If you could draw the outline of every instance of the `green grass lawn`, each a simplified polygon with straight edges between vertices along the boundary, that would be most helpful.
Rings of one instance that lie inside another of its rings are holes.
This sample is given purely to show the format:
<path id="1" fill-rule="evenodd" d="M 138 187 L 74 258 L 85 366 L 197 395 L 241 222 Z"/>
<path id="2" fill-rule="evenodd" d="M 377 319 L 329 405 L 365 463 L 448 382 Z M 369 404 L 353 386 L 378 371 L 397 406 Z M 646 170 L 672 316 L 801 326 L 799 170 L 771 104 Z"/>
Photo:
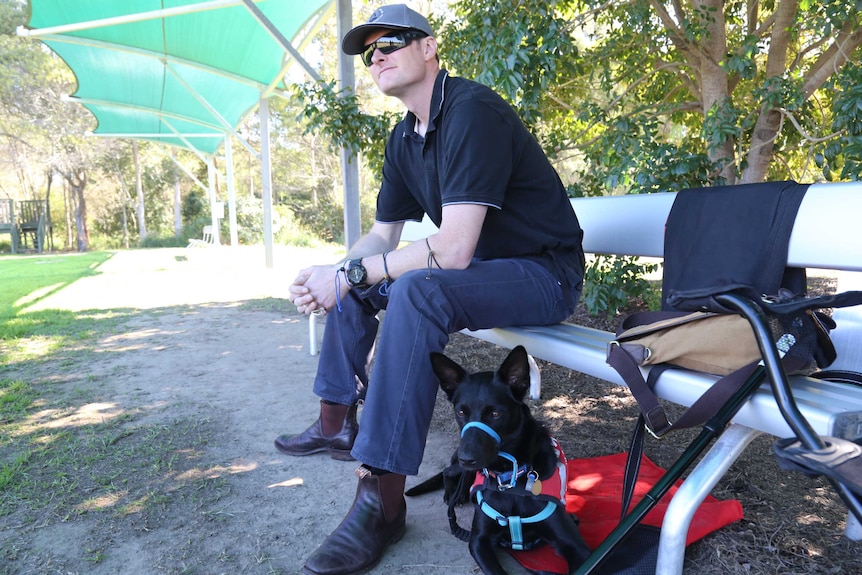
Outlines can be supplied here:
<path id="1" fill-rule="evenodd" d="M 77 324 L 75 316 L 61 310 L 50 310 L 35 312 L 26 311 L 29 306 L 81 278 L 98 273 L 98 266 L 111 257 L 110 251 L 79 254 L 49 255 L 34 257 L 13 256 L 0 258 L 0 340 L 11 340 L 41 335 L 55 335 L 67 330 L 73 330 L 86 327 Z"/>
<path id="2" fill-rule="evenodd" d="M 0 519 L 22 510 L 27 510 L 17 520 L 26 524 L 47 521 L 47 517 L 69 517 L 94 511 L 88 506 L 94 493 L 109 494 L 128 489 L 142 478 L 151 478 L 142 488 L 151 490 L 141 494 L 135 492 L 124 505 L 155 505 L 154 485 L 162 485 L 165 467 L 172 464 L 178 438 L 187 433 L 200 437 L 201 420 L 180 421 L 175 425 L 137 425 L 134 411 L 84 425 L 52 426 L 43 423 L 72 414 L 95 399 L 93 392 L 62 384 L 45 377 L 46 370 L 58 374 L 83 361 L 92 351 L 92 342 L 137 311 L 133 310 L 96 310 L 30 309 L 34 304 L 80 279 L 99 273 L 99 266 L 113 255 L 109 252 L 28 257 L 0 257 Z M 120 442 L 131 434 L 144 439 L 139 441 Z M 53 413 L 33 419 L 38 412 Z"/>

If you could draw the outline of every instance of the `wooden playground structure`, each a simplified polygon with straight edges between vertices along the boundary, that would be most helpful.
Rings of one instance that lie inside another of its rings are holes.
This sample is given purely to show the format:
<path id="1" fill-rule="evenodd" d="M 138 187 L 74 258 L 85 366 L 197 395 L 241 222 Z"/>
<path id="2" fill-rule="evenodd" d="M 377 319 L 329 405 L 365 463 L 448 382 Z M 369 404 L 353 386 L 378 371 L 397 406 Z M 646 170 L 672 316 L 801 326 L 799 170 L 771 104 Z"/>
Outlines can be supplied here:
<path id="1" fill-rule="evenodd" d="M 46 249 L 53 250 L 53 232 L 47 200 L 27 200 L 17 201 L 10 199 L 0 199 L 0 234 L 9 234 L 11 238 L 11 251 L 14 255 L 20 251 L 34 251 L 42 254 Z"/>

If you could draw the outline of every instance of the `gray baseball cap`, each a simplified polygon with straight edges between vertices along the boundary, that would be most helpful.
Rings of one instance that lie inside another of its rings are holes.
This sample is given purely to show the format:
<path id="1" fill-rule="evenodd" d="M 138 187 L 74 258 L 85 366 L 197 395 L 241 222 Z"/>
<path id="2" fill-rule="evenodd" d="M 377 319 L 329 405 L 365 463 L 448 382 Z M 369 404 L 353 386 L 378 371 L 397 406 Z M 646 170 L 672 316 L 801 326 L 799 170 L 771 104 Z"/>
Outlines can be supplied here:
<path id="1" fill-rule="evenodd" d="M 344 37 L 342 41 L 342 49 L 345 54 L 354 55 L 362 53 L 366 45 L 365 40 L 371 32 L 382 30 L 404 30 L 413 29 L 418 30 L 430 36 L 434 35 L 429 23 L 426 18 L 403 4 L 396 4 L 381 7 L 373 12 L 368 21 L 351 29 Z"/>

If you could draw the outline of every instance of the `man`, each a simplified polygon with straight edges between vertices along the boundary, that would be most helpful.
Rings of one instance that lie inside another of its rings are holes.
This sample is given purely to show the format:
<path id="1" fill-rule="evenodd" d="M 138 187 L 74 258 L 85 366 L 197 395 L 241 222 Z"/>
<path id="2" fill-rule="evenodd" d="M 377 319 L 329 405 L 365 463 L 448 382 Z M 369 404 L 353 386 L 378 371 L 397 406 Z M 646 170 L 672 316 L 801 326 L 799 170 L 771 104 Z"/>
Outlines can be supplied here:
<path id="1" fill-rule="evenodd" d="M 584 265 L 580 227 L 557 173 L 512 108 L 486 86 L 451 76 L 439 67 L 436 40 L 427 19 L 402 4 L 378 8 L 367 22 L 348 31 L 341 45 L 345 54 L 359 54 L 380 91 L 403 102 L 408 112 L 388 138 L 374 226 L 350 249 L 346 262 L 303 269 L 290 288 L 290 299 L 302 313 L 328 313 L 314 390 L 321 399 L 319 420 L 301 434 L 276 438 L 278 450 L 295 456 L 326 451 L 336 459 L 356 459 L 361 462 L 356 498 L 346 517 L 304 565 L 303 574 L 344 575 L 363 572 L 377 563 L 388 545 L 400 539 L 405 530 L 404 476 L 418 474 L 438 388 L 428 354 L 444 350 L 450 334 L 459 330 L 560 322 L 572 313 L 580 294 Z M 398 248 L 403 222 L 421 219 L 426 212 L 439 229 L 438 233 Z M 386 308 L 370 380 L 365 365 L 378 330 L 377 312 Z M 356 403 L 364 397 L 361 425 L 356 424 Z"/>

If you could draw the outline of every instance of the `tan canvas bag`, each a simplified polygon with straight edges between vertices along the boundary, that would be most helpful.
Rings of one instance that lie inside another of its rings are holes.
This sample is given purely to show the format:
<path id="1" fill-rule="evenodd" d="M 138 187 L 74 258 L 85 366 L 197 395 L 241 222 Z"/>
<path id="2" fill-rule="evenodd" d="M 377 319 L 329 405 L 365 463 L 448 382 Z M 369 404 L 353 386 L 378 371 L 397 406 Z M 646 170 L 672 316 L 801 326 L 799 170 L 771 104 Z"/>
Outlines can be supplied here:
<path id="1" fill-rule="evenodd" d="M 727 375 L 761 358 L 752 329 L 748 321 L 739 315 L 704 312 L 693 312 L 685 315 L 627 329 L 618 334 L 615 343 L 619 345 L 641 365 L 668 363 L 685 368 L 718 375 Z"/>

